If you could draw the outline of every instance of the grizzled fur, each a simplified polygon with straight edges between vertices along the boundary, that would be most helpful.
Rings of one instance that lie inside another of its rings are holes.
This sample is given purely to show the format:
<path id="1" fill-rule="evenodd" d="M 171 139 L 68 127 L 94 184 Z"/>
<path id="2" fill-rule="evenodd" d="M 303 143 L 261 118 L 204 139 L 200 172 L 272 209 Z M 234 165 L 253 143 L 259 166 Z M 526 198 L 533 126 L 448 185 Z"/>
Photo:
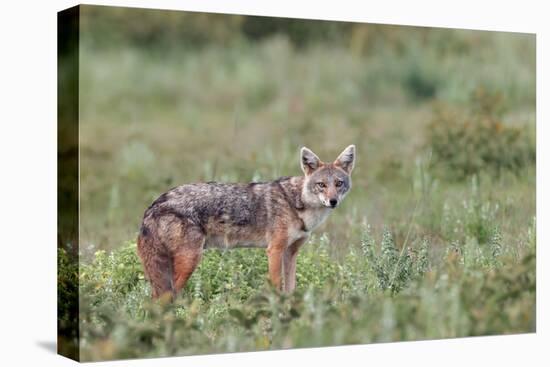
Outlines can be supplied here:
<path id="1" fill-rule="evenodd" d="M 309 149 L 302 148 L 300 158 L 304 176 L 282 178 L 269 182 L 255 182 L 247 184 L 231 184 L 211 182 L 182 185 L 162 194 L 145 212 L 138 238 L 138 252 L 144 266 L 146 276 L 151 281 L 154 299 L 166 294 L 173 297 L 182 289 L 201 259 L 203 250 L 209 248 L 262 247 L 267 248 L 270 278 L 275 286 L 289 292 L 295 288 L 295 269 L 297 252 L 312 231 L 325 220 L 331 210 L 337 206 L 351 188 L 351 173 L 355 160 L 355 148 L 352 144 L 333 163 L 325 164 Z"/>

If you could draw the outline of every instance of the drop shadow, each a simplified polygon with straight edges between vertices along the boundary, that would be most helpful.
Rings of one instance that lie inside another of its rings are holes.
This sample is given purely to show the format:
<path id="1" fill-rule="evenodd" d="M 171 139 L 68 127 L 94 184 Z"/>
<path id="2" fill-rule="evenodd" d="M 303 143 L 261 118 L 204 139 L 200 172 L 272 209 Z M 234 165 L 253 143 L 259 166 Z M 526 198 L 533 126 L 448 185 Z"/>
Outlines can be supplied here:
<path id="1" fill-rule="evenodd" d="M 57 354 L 57 343 L 54 341 L 37 341 L 36 344 L 40 347 L 54 354 Z"/>

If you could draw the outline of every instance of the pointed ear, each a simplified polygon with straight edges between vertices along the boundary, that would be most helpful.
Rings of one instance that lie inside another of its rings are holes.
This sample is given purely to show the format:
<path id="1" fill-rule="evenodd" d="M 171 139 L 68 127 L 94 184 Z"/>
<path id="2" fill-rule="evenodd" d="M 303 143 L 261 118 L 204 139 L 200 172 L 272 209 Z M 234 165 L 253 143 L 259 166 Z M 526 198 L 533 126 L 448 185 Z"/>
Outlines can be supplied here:
<path id="1" fill-rule="evenodd" d="M 317 155 L 309 149 L 305 147 L 301 147 L 300 156 L 301 167 L 304 173 L 307 175 L 311 174 L 314 171 L 320 166 L 321 162 Z"/>
<path id="2" fill-rule="evenodd" d="M 355 145 L 350 145 L 341 153 L 335 161 L 334 164 L 339 167 L 341 168 L 349 174 L 351 174 L 352 171 L 354 167 L 355 162 L 356 152 Z"/>

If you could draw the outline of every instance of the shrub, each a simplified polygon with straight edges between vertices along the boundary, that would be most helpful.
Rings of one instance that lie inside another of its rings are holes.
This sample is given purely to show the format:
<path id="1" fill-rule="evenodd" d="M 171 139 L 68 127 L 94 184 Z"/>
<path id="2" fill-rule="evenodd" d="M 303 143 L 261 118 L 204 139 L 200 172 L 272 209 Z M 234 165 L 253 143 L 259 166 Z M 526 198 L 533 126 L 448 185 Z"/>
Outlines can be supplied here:
<path id="1" fill-rule="evenodd" d="M 498 202 L 493 202 L 489 200 L 482 200 L 482 194 L 479 187 L 479 180 L 477 176 L 472 176 L 470 192 L 466 193 L 461 200 L 461 205 L 452 209 L 449 203 L 444 203 L 443 208 L 441 227 L 441 234 L 448 240 L 452 240 L 464 241 L 469 237 L 473 238 L 480 244 L 488 244 L 495 228 L 495 224 L 500 213 L 500 206 Z"/>
<path id="2" fill-rule="evenodd" d="M 421 242 L 420 249 L 414 252 L 412 248 L 407 248 L 405 243 L 400 251 L 397 247 L 390 231 L 385 228 L 378 252 L 376 246 L 368 224 L 364 229 L 361 244 L 368 268 L 375 275 L 377 288 L 384 290 L 389 290 L 393 293 L 397 293 L 409 284 L 410 281 L 423 274 L 429 268 L 427 248 L 428 244 L 425 240 Z"/>
<path id="3" fill-rule="evenodd" d="M 442 82 L 438 74 L 436 74 L 434 70 L 437 66 L 432 64 L 430 68 L 421 66 L 422 64 L 417 61 L 413 61 L 408 67 L 403 80 L 403 85 L 412 98 L 419 100 L 428 99 L 435 97 L 440 86 L 441 86 Z"/>
<path id="4" fill-rule="evenodd" d="M 471 108 L 465 112 L 454 109 L 447 105 L 439 105 L 435 108 L 433 120 L 427 127 L 427 145 L 433 155 L 432 164 L 440 174 L 450 179 L 464 179 L 474 174 L 478 174 L 482 172 L 495 176 L 499 176 L 507 170 L 517 174 L 525 167 L 535 163 L 535 149 L 534 140 L 525 126 L 521 127 L 512 126 L 502 122 L 503 108 L 501 94 L 488 92 L 480 87 L 473 94 L 471 98 Z"/>
<path id="5" fill-rule="evenodd" d="M 80 282 L 87 287 L 82 289 L 83 292 L 98 294 L 104 297 L 125 295 L 133 290 L 144 279 L 141 262 L 136 254 L 136 243 L 127 243 L 119 248 L 119 249 L 108 254 L 102 250 L 96 252 L 91 263 L 87 263 L 81 264 L 80 275 Z"/>

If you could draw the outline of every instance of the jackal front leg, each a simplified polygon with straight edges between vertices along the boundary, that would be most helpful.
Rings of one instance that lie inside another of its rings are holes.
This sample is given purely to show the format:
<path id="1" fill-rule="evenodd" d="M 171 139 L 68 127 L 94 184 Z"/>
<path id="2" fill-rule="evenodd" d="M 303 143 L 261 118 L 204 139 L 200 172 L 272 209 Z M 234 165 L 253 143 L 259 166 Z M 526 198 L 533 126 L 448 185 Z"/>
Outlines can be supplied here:
<path id="1" fill-rule="evenodd" d="M 287 245 L 287 239 L 279 237 L 271 240 L 267 248 L 268 264 L 269 272 L 269 276 L 272 283 L 277 289 L 281 290 L 282 268 L 282 264 L 283 254 L 285 249 Z"/>
<path id="2" fill-rule="evenodd" d="M 298 251 L 302 245 L 306 242 L 308 238 L 304 237 L 297 240 L 285 249 L 283 256 L 284 280 L 284 291 L 289 293 L 295 290 L 296 284 L 296 263 Z"/>

